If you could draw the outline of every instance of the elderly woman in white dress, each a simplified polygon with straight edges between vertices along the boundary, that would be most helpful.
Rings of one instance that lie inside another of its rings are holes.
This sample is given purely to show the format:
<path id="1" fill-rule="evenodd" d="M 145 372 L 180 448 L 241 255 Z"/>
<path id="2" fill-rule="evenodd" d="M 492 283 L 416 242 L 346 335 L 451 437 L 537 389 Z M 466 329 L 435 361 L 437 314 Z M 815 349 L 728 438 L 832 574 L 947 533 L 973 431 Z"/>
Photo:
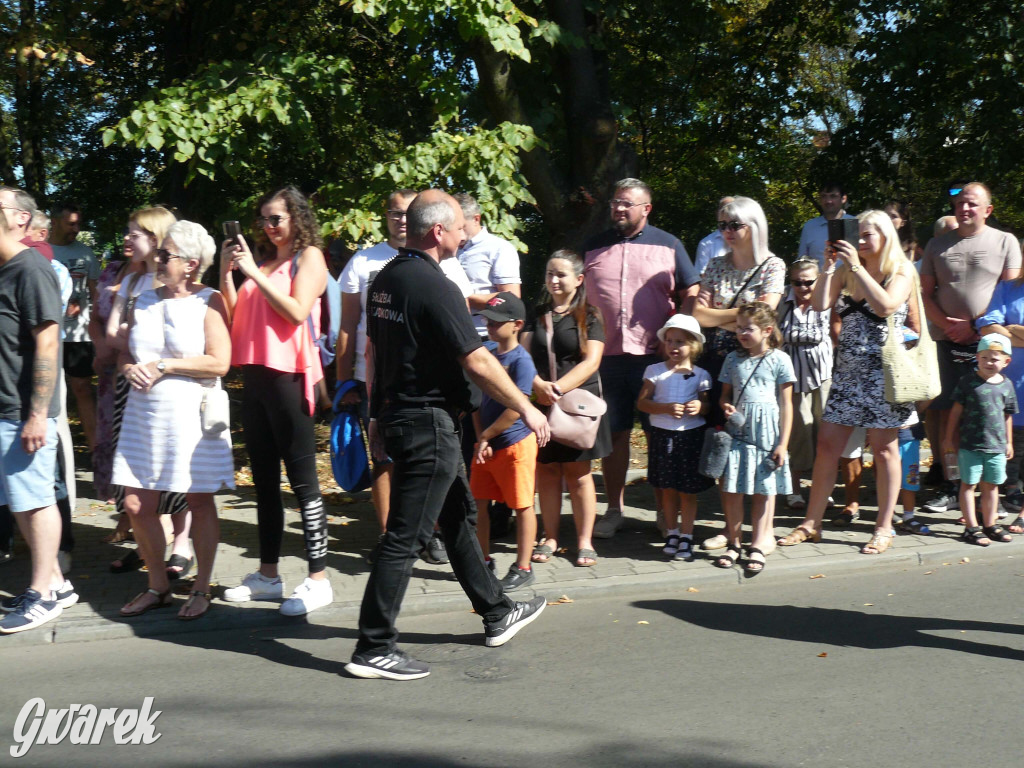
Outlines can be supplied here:
<path id="1" fill-rule="evenodd" d="M 125 487 L 125 503 L 143 559 L 149 564 L 162 563 L 165 542 L 157 510 L 162 490 L 185 493 L 193 515 L 192 534 L 198 567 L 194 587 L 177 617 L 186 620 L 200 618 L 210 607 L 209 585 L 220 531 L 213 493 L 234 487 L 230 430 L 203 430 L 201 412 L 205 392 L 218 385 L 217 378 L 226 373 L 230 362 L 230 338 L 221 294 L 197 282 L 211 262 L 215 249 L 213 238 L 198 224 L 180 220 L 171 226 L 156 256 L 158 277 L 163 286 L 140 294 L 136 302 L 127 353 L 123 353 L 118 364 L 131 387 L 114 461 L 113 481 Z M 170 603 L 170 590 L 166 569 L 150 566 L 148 588 L 120 609 L 123 616 L 135 616 Z"/>

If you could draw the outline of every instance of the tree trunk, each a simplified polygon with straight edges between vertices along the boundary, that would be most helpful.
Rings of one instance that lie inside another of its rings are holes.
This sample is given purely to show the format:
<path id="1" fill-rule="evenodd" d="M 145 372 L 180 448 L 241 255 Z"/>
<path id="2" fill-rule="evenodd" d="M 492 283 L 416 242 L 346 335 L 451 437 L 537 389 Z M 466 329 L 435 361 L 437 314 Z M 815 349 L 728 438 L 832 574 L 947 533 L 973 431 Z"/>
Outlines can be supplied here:
<path id="1" fill-rule="evenodd" d="M 44 155 L 42 150 L 44 121 L 42 113 L 42 63 L 34 54 L 32 46 L 36 41 L 36 0 L 22 0 L 20 7 L 20 21 L 15 66 L 15 118 L 19 137 L 23 185 L 26 191 L 43 205 L 46 189 L 46 172 Z"/>

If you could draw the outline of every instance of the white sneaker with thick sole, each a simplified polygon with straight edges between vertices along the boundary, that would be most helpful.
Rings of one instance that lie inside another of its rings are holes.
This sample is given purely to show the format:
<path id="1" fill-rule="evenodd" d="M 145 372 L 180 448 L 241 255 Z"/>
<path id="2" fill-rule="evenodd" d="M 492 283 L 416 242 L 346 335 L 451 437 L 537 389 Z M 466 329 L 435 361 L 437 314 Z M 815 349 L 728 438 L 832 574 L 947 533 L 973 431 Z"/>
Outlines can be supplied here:
<path id="1" fill-rule="evenodd" d="M 621 510 L 612 508 L 608 508 L 606 512 L 596 523 L 593 530 L 593 536 L 602 539 L 609 539 L 613 537 L 623 522 L 623 516 Z"/>
<path id="2" fill-rule="evenodd" d="M 325 579 L 317 580 L 307 577 L 294 591 L 290 597 L 281 604 L 280 611 L 285 616 L 301 616 L 328 605 L 333 602 L 333 591 L 329 581 Z"/>
<path id="3" fill-rule="evenodd" d="M 223 599 L 228 602 L 245 602 L 251 600 L 270 600 L 283 598 L 284 588 L 283 578 L 270 579 L 257 572 L 246 575 L 241 585 L 225 589 Z"/>

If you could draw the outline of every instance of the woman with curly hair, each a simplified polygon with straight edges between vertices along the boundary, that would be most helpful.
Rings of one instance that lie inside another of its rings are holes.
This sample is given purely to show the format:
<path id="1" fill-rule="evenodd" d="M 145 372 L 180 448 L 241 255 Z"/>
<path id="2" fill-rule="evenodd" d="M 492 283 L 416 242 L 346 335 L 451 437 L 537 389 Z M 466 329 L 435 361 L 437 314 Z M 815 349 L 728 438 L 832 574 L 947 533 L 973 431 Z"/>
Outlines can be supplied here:
<path id="1" fill-rule="evenodd" d="M 314 414 L 316 385 L 324 376 L 315 338 L 319 338 L 320 297 L 325 291 L 328 274 L 317 223 L 305 197 L 295 187 L 285 187 L 263 197 L 258 205 L 256 258 L 242 236 L 225 242 L 221 250 L 221 289 L 231 315 L 232 364 L 242 367 L 244 387 L 242 422 L 257 498 L 260 559 L 259 570 L 246 576 L 241 585 L 225 590 L 226 601 L 284 598 L 284 584 L 278 570 L 284 527 L 284 510 L 280 487 L 280 462 L 284 460 L 287 476 L 300 506 L 308 565 L 308 576 L 281 605 L 283 615 L 300 616 L 333 602 L 333 593 L 326 573 L 327 527 L 315 464 Z M 245 278 L 236 291 L 235 270 Z"/>

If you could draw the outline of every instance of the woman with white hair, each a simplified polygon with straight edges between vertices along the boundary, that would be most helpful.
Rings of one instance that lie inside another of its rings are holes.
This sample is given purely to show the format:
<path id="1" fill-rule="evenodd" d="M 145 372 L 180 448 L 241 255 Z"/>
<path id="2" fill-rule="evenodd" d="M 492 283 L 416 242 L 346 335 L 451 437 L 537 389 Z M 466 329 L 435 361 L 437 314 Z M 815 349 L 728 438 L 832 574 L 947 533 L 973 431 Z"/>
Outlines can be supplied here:
<path id="1" fill-rule="evenodd" d="M 892 316 L 900 339 L 914 282 L 914 268 L 906 258 L 891 219 L 882 211 L 867 211 L 857 216 L 861 226 L 858 244 L 842 241 L 830 242 L 825 253 L 825 268 L 815 285 L 811 304 L 816 311 L 831 310 L 842 319 L 832 383 L 819 432 L 807 518 L 777 543 L 789 547 L 809 539 L 818 540 L 829 493 L 833 489 L 839 459 L 855 427 L 865 427 L 873 455 L 877 486 L 878 514 L 872 538 L 860 549 L 863 554 L 881 554 L 893 543 L 892 518 L 900 488 L 901 464 L 897 441 L 898 430 L 909 421 L 915 404 L 894 405 L 885 400 L 881 352 L 888 336 L 888 316 Z"/>
<path id="2" fill-rule="evenodd" d="M 786 267 L 782 259 L 773 255 L 768 246 L 768 226 L 762 207 L 751 198 L 740 196 L 720 208 L 718 225 L 728 250 L 722 255 L 711 259 L 701 278 L 701 289 L 692 314 L 705 330 L 707 341 L 700 364 L 709 374 L 713 383 L 708 397 L 712 407 L 706 421 L 712 426 L 722 425 L 724 419 L 720 405 L 722 385 L 718 378 L 725 358 L 730 352 L 740 349 L 736 334 L 736 321 L 740 307 L 755 301 L 763 302 L 776 310 L 784 290 Z M 726 536 L 717 535 L 703 542 L 704 549 L 717 549 L 726 546 Z M 768 504 L 774 504 L 773 496 Z"/>
<path id="3" fill-rule="evenodd" d="M 201 617 L 210 607 L 209 585 L 219 536 L 219 527 L 213 493 L 234 487 L 230 431 L 204 430 L 201 414 L 205 394 L 229 368 L 231 345 L 222 295 L 198 282 L 214 256 L 215 242 L 199 224 L 180 220 L 172 225 L 155 255 L 161 287 L 142 293 L 136 301 L 127 350 L 119 359 L 120 370 L 131 386 L 114 460 L 113 481 L 125 488 L 125 502 L 142 556 L 147 563 L 161 563 L 165 544 L 158 512 L 161 491 L 185 493 L 193 515 L 192 534 L 198 568 L 193 590 L 177 616 L 185 621 Z M 120 610 L 122 616 L 135 616 L 169 603 L 171 591 L 165 569 L 150 567 L 147 588 Z"/>

